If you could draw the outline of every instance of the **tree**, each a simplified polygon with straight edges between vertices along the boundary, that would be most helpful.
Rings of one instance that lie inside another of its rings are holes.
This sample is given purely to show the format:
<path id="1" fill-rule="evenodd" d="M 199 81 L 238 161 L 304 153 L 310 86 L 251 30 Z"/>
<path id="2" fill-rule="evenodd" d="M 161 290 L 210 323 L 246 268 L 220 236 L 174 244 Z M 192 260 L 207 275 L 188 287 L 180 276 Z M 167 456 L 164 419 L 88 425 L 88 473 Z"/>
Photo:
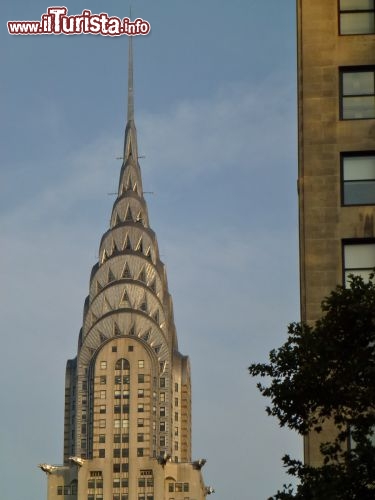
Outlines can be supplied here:
<path id="1" fill-rule="evenodd" d="M 347 287 L 338 286 L 321 304 L 323 316 L 313 325 L 302 323 L 289 324 L 287 341 L 280 348 L 269 352 L 269 364 L 253 364 L 248 368 L 253 377 L 269 377 L 269 385 L 256 384 L 262 395 L 270 399 L 271 403 L 266 409 L 267 413 L 278 418 L 280 426 L 295 430 L 303 436 L 310 432 L 320 432 L 326 420 L 333 420 L 338 431 L 332 441 L 321 444 L 322 466 L 314 468 L 292 459 L 287 455 L 282 458 L 289 475 L 299 479 L 298 487 L 286 486 L 269 500 L 301 499 L 306 500 L 360 500 L 375 499 L 375 447 L 372 439 L 375 426 L 375 286 L 374 273 L 366 283 L 360 276 L 351 276 Z"/>

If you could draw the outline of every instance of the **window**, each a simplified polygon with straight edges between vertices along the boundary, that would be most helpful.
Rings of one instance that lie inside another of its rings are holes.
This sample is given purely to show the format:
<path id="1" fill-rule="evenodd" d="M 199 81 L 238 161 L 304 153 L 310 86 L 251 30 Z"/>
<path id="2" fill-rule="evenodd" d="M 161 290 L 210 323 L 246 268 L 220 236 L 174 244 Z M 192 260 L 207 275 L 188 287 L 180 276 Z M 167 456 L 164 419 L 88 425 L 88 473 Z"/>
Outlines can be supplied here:
<path id="1" fill-rule="evenodd" d="M 124 459 L 125 458 L 129 457 L 129 449 L 127 448 L 123 448 L 121 451 L 121 455 Z"/>
<path id="2" fill-rule="evenodd" d="M 121 454 L 121 452 L 120 448 L 117 448 L 113 449 L 113 457 L 116 458 L 120 458 Z"/>
<path id="3" fill-rule="evenodd" d="M 359 34 L 369 34 L 375 32 L 374 17 L 375 17 L 374 10 L 374 0 L 339 0 L 340 14 L 340 35 Z"/>
<path id="4" fill-rule="evenodd" d="M 144 455 L 144 449 L 142 448 L 137 448 L 137 456 L 139 457 L 143 457 Z"/>
<path id="5" fill-rule="evenodd" d="M 106 390 L 101 390 L 100 393 L 100 399 L 105 399 L 106 397 Z"/>
<path id="6" fill-rule="evenodd" d="M 127 488 L 128 486 L 128 480 L 129 479 L 125 478 L 121 480 L 121 485 L 123 488 Z"/>
<path id="7" fill-rule="evenodd" d="M 165 422 L 160 422 L 160 432 L 165 432 L 165 428 L 166 428 Z"/>
<path id="8" fill-rule="evenodd" d="M 138 408 L 138 412 L 144 412 L 144 404 L 142 403 L 138 403 L 137 408 Z"/>
<path id="9" fill-rule="evenodd" d="M 370 154 L 360 153 L 345 153 L 341 155 L 342 173 L 342 199 L 343 205 L 366 205 L 375 204 L 375 152 Z"/>
<path id="10" fill-rule="evenodd" d="M 144 419 L 142 418 L 138 418 L 137 421 L 137 426 L 139 427 L 143 427 L 144 425 Z"/>
<path id="11" fill-rule="evenodd" d="M 341 118 L 345 120 L 348 119 L 362 119 L 375 118 L 375 95 L 374 74 L 375 72 L 373 67 L 364 67 L 360 68 L 345 69 L 341 69 Z"/>
<path id="12" fill-rule="evenodd" d="M 101 428 L 105 428 L 106 426 L 106 420 L 104 419 L 100 419 L 99 422 L 99 427 Z"/>
<path id="13" fill-rule="evenodd" d="M 105 361 L 101 361 L 100 364 L 100 368 L 102 369 L 106 369 L 107 367 L 107 362 Z"/>
<path id="14" fill-rule="evenodd" d="M 115 370 L 130 370 L 130 364 L 128 360 L 124 358 L 119 358 L 121 359 L 118 359 L 115 365 Z"/>
<path id="15" fill-rule="evenodd" d="M 160 378 L 160 388 L 165 388 L 166 386 L 165 382 L 166 382 L 165 378 Z"/>
<path id="16" fill-rule="evenodd" d="M 143 442 L 144 440 L 144 434 L 142 433 L 138 433 L 137 436 L 137 442 Z"/>
<path id="17" fill-rule="evenodd" d="M 348 275 L 353 274 L 362 276 L 364 280 L 368 279 L 369 275 L 375 267 L 375 241 L 367 242 L 361 240 L 353 242 L 344 243 L 343 251 L 344 255 L 344 282 L 346 286 L 348 283 Z"/>
<path id="18" fill-rule="evenodd" d="M 121 466 L 121 471 L 124 472 L 128 472 L 129 470 L 129 464 L 127 463 L 122 463 Z"/>
<path id="19" fill-rule="evenodd" d="M 105 458 L 105 449 L 99 449 L 98 452 L 99 450 L 99 455 L 98 453 L 99 458 Z"/>
<path id="20" fill-rule="evenodd" d="M 120 464 L 113 464 L 113 472 L 116 473 L 120 472 Z"/>
<path id="21" fill-rule="evenodd" d="M 113 438 L 113 442 L 116 443 L 120 443 L 121 437 L 121 435 L 119 434 L 114 434 Z"/>
<path id="22" fill-rule="evenodd" d="M 144 368 L 144 360 L 139 360 L 138 363 L 138 368 Z"/>
<path id="23" fill-rule="evenodd" d="M 175 392 L 178 392 L 178 383 L 175 383 L 174 387 L 175 385 Z"/>
<path id="24" fill-rule="evenodd" d="M 105 414 L 106 412 L 106 405 L 100 405 L 99 409 L 99 413 L 101 414 Z"/>
<path id="25" fill-rule="evenodd" d="M 128 346 L 128 352 L 133 352 L 134 351 L 134 347 L 132 346 Z"/>
<path id="26" fill-rule="evenodd" d="M 114 422 L 114 428 L 120 428 L 120 419 L 115 419 Z"/>
<path id="27" fill-rule="evenodd" d="M 120 486 L 120 478 L 114 478 L 113 481 L 113 487 L 115 488 L 119 488 Z"/>
<path id="28" fill-rule="evenodd" d="M 105 385 L 106 383 L 106 376 L 104 375 L 102 376 L 100 376 L 100 383 L 101 385 Z"/>
<path id="29" fill-rule="evenodd" d="M 105 436 L 106 438 L 105 434 L 99 434 L 99 443 L 105 443 Z"/>
<path id="30" fill-rule="evenodd" d="M 112 346 L 112 352 L 117 352 L 117 346 Z"/>
<path id="31" fill-rule="evenodd" d="M 138 398 L 143 398 L 144 396 L 144 390 L 142 389 L 138 389 Z"/>
<path id="32" fill-rule="evenodd" d="M 160 407 L 160 417 L 165 417 L 165 407 Z"/>
<path id="33" fill-rule="evenodd" d="M 166 393 L 162 392 L 160 394 L 160 402 L 165 402 L 165 394 Z"/>
<path id="34" fill-rule="evenodd" d="M 166 444 L 165 440 L 165 436 L 160 436 L 160 442 L 159 442 L 161 447 L 164 447 Z"/>
<path id="35" fill-rule="evenodd" d="M 114 408 L 114 413 L 117 414 L 121 413 L 121 405 L 115 405 Z"/>
<path id="36" fill-rule="evenodd" d="M 145 379 L 144 378 L 144 374 L 138 374 L 138 383 L 144 383 Z"/>

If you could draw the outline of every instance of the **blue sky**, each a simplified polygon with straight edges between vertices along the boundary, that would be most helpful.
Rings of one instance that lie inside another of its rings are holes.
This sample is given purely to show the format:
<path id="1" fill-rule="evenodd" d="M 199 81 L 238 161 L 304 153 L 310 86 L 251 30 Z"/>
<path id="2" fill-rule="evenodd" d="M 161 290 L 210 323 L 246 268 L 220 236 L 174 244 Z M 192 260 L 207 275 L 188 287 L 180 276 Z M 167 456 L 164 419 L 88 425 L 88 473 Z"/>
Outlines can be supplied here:
<path id="1" fill-rule="evenodd" d="M 151 23 L 151 34 L 134 39 L 136 120 L 144 189 L 155 193 L 147 195 L 151 227 L 156 231 L 173 298 L 180 350 L 191 357 L 193 390 L 193 455 L 208 458 L 204 470 L 206 482 L 216 488 L 215 500 L 260 500 L 269 497 L 287 480 L 282 470 L 281 455 L 301 456 L 302 444 L 298 436 L 281 429 L 264 411 L 265 405 L 246 369 L 251 362 L 265 360 L 269 350 L 284 342 L 287 324 L 299 318 L 298 287 L 295 3 L 291 0 L 189 0 L 133 0 L 133 17 L 142 17 Z M 9 500 L 46 500 L 46 480 L 36 467 L 39 462 L 60 463 L 62 458 L 64 377 L 66 359 L 74 357 L 91 267 L 96 261 L 99 241 L 108 224 L 119 173 L 126 111 L 127 61 L 127 39 L 96 36 L 9 36 L 6 20 L 38 20 L 51 4 L 42 1 L 6 0 L 2 3 L 1 56 L 1 152 L 0 185 L 2 358 L 0 371 L 2 407 L 0 418 L 0 479 L 3 497 Z M 129 2 L 78 0 L 63 3 L 73 15 L 85 9 L 123 17 L 129 13 Z"/>

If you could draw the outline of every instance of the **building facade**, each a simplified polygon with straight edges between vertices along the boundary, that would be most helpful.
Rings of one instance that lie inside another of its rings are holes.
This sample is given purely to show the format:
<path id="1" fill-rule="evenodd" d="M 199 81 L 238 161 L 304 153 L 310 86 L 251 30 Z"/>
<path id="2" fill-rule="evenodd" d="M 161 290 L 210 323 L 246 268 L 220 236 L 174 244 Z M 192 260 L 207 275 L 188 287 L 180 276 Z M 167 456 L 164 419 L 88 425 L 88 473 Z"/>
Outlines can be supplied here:
<path id="1" fill-rule="evenodd" d="M 48 475 L 48 500 L 65 498 L 83 500 L 202 500 L 212 489 L 204 485 L 201 473 L 205 460 L 191 461 L 191 392 L 189 359 L 179 352 L 171 297 L 169 293 L 165 268 L 160 259 L 156 237 L 150 226 L 142 185 L 134 117 L 132 43 L 130 38 L 129 49 L 128 116 L 125 132 L 124 150 L 117 197 L 114 203 L 108 231 L 102 237 L 99 249 L 99 261 L 91 271 L 89 294 L 84 304 L 83 325 L 79 334 L 77 356 L 67 362 L 65 388 L 64 465 L 39 465 Z"/>
<path id="2" fill-rule="evenodd" d="M 298 176 L 300 237 L 301 315 L 303 321 L 311 322 L 319 318 L 321 301 L 338 284 L 345 284 L 348 274 L 355 273 L 366 277 L 375 266 L 375 15 L 374 0 L 297 0 L 298 50 L 299 172 Z M 320 443 L 329 439 L 336 430 L 328 424 L 322 433 L 309 435 L 305 440 L 305 463 L 318 466 L 321 462 Z"/>

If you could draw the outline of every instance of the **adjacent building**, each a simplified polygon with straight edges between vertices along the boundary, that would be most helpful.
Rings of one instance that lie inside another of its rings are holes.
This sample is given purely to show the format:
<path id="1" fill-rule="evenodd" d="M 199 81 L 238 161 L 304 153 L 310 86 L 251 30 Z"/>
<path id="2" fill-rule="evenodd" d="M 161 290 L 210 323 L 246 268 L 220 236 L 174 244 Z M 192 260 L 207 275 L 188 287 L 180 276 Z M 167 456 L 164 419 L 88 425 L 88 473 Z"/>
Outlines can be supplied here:
<path id="1" fill-rule="evenodd" d="M 40 464 L 48 477 L 48 500 L 65 498 L 83 500 L 201 500 L 214 490 L 205 486 L 201 474 L 205 459 L 191 461 L 191 392 L 189 359 L 179 352 L 171 297 L 169 293 L 165 268 L 160 259 L 156 236 L 150 226 L 138 158 L 137 135 L 134 118 L 132 44 L 129 40 L 128 113 L 125 134 L 124 150 L 117 197 L 114 203 L 108 231 L 101 238 L 99 249 L 99 261 L 91 270 L 89 294 L 84 304 L 83 325 L 79 334 L 77 356 L 67 362 L 65 387 L 64 465 Z"/>
<path id="2" fill-rule="evenodd" d="M 374 0 L 297 0 L 298 36 L 299 172 L 298 176 L 300 235 L 301 320 L 312 322 L 321 315 L 320 302 L 338 284 L 344 284 L 349 274 L 354 272 L 366 277 L 375 266 L 375 13 Z M 312 465 L 319 465 L 321 459 L 319 445 L 335 432 L 333 426 L 327 425 L 321 435 L 309 435 L 305 441 L 305 462 Z"/>

